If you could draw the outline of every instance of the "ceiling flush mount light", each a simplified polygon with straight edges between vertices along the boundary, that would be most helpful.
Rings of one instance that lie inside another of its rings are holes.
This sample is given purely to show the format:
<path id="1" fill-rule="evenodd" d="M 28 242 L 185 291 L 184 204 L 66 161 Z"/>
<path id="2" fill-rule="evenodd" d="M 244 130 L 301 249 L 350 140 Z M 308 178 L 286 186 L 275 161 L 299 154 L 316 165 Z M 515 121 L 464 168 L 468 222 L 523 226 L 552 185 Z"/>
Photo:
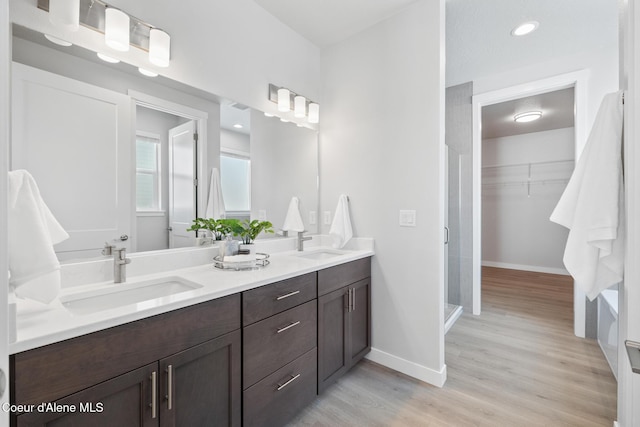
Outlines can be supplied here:
<path id="1" fill-rule="evenodd" d="M 511 35 L 514 36 L 522 36 L 528 34 L 529 34 L 537 29 L 539 25 L 539 21 L 528 21 L 519 25 L 513 29 L 512 28 Z"/>
<path id="2" fill-rule="evenodd" d="M 153 28 L 150 30 L 149 43 L 149 59 L 151 63 L 160 67 L 168 67 L 170 62 L 170 36 L 164 31 L 157 28 Z"/>
<path id="3" fill-rule="evenodd" d="M 294 116 L 298 118 L 301 118 L 306 116 L 306 99 L 304 96 L 298 95 L 294 97 Z"/>
<path id="4" fill-rule="evenodd" d="M 77 31 L 79 28 L 80 0 L 49 0 L 49 19 L 52 24 L 62 27 L 68 31 Z"/>
<path id="5" fill-rule="evenodd" d="M 290 111 L 291 107 L 291 102 L 290 98 L 291 94 L 289 90 L 285 88 L 280 88 L 277 92 L 277 97 L 278 111 L 285 112 Z"/>
<path id="6" fill-rule="evenodd" d="M 310 103 L 308 107 L 309 109 L 308 115 L 308 119 L 309 123 L 319 123 L 319 104 L 315 103 Z"/>
<path id="7" fill-rule="evenodd" d="M 120 60 L 98 52 L 97 54 L 98 58 L 99 58 L 104 61 L 110 63 L 119 63 L 120 61 Z"/>
<path id="8" fill-rule="evenodd" d="M 158 73 L 142 68 L 138 68 L 138 71 L 142 74 L 149 77 L 157 77 L 158 75 Z"/>
<path id="9" fill-rule="evenodd" d="M 129 50 L 130 44 L 130 20 L 128 15 L 122 11 L 108 6 L 105 11 L 105 43 L 110 47 L 115 50 L 124 52 Z"/>
<path id="10" fill-rule="evenodd" d="M 514 121 L 520 123 L 524 123 L 534 121 L 540 119 L 542 115 L 542 111 L 530 111 L 526 112 L 520 113 L 514 116 Z"/>
<path id="11" fill-rule="evenodd" d="M 66 41 L 62 39 L 52 36 L 48 34 L 44 34 L 45 38 L 46 38 L 51 42 L 58 45 L 66 47 L 72 46 L 72 43 Z"/>

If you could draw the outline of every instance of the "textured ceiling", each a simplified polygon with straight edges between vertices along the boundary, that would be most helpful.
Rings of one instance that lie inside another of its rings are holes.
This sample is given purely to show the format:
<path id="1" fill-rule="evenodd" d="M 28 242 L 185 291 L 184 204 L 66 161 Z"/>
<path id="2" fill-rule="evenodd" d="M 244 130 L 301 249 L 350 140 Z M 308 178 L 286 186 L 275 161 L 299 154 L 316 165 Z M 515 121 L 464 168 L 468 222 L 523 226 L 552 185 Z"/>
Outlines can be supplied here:
<path id="1" fill-rule="evenodd" d="M 256 0 L 254 1 L 281 21 L 319 47 L 325 47 L 345 39 L 389 17 L 416 0 Z"/>
<path id="2" fill-rule="evenodd" d="M 522 134 L 570 127 L 574 127 L 574 88 L 570 88 L 487 106 L 482 108 L 482 139 L 488 139 Z M 515 123 L 514 114 L 533 110 L 542 112 L 542 117 L 536 121 L 525 123 Z"/>

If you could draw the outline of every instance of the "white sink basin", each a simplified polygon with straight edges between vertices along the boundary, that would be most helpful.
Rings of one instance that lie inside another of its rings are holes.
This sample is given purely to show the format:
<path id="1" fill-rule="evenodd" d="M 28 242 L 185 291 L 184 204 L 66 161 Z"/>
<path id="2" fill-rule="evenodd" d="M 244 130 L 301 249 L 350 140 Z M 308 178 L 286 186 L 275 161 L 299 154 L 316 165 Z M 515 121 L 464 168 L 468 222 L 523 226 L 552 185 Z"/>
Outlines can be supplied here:
<path id="1" fill-rule="evenodd" d="M 300 253 L 295 255 L 298 257 L 305 258 L 315 260 L 324 260 L 332 258 L 343 255 L 347 252 L 333 249 L 312 249 L 312 250 L 300 252 Z"/>
<path id="2" fill-rule="evenodd" d="M 82 315 L 115 308 L 127 305 L 145 302 L 162 298 L 162 301 L 154 301 L 154 303 L 162 303 L 171 302 L 172 296 L 197 289 L 203 286 L 178 277 L 172 276 L 132 284 L 124 283 L 105 287 L 98 290 L 94 290 L 61 297 L 62 304 L 72 313 Z"/>

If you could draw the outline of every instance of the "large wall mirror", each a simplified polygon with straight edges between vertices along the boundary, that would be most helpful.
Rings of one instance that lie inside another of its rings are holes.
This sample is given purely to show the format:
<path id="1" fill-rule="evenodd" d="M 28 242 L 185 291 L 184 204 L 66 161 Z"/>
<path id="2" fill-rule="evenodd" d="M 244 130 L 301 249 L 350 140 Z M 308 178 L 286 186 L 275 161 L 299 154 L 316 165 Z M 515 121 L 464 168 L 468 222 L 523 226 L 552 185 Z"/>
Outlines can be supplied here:
<path id="1" fill-rule="evenodd" d="M 248 107 L 163 77 L 146 77 L 129 64 L 104 62 L 86 48 L 56 45 L 42 34 L 14 24 L 13 36 L 11 169 L 26 169 L 35 177 L 44 200 L 72 238 L 56 246 L 57 255 L 62 261 L 99 256 L 106 243 L 138 251 L 173 249 L 195 245 L 195 233 L 185 231 L 196 216 L 204 216 L 214 168 L 219 172 L 228 217 L 270 220 L 276 229 L 282 227 L 291 198 L 299 198 L 302 218 L 309 233 L 317 233 L 318 189 L 318 144 L 317 131 L 281 121 Z"/>

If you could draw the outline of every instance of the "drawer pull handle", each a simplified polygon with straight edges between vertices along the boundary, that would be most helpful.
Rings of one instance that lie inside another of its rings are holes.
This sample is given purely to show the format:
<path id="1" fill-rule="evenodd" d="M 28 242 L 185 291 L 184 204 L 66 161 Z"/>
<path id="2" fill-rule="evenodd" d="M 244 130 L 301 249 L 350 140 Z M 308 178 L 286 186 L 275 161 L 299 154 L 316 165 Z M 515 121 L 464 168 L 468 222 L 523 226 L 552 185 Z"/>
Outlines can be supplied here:
<path id="1" fill-rule="evenodd" d="M 300 374 L 296 374 L 298 375 L 293 376 L 287 381 L 283 384 L 278 384 L 277 392 L 283 389 L 291 383 L 297 379 L 302 375 Z"/>
<path id="2" fill-rule="evenodd" d="M 173 381 L 173 366 L 168 364 L 167 369 L 167 383 L 168 393 L 166 397 L 168 402 L 168 410 L 172 410 L 172 403 L 173 399 L 172 395 Z"/>
<path id="3" fill-rule="evenodd" d="M 157 415 L 157 408 L 156 404 L 157 398 L 157 374 L 154 370 L 151 375 L 151 395 L 152 393 L 151 401 L 151 405 L 150 403 L 152 414 L 152 418 L 155 419 Z"/>
<path id="4" fill-rule="evenodd" d="M 277 332 L 278 334 L 287 330 L 291 328 L 300 324 L 302 322 L 298 321 L 297 321 L 277 330 Z"/>
<path id="5" fill-rule="evenodd" d="M 297 291 L 291 292 L 287 294 L 283 295 L 280 296 L 275 299 L 278 301 L 282 300 L 284 299 L 295 295 L 300 293 L 300 291 L 298 289 Z"/>

